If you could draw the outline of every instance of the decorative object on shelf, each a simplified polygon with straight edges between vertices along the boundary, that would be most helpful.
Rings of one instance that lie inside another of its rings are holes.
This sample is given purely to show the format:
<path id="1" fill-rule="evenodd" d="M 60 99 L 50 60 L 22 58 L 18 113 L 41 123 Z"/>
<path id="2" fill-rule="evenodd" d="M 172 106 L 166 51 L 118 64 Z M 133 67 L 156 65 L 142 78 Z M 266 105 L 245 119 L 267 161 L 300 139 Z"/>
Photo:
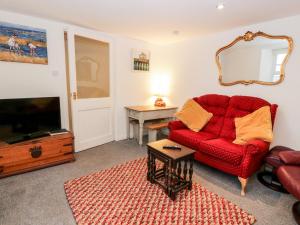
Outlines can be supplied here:
<path id="1" fill-rule="evenodd" d="M 248 31 L 242 36 L 237 37 L 236 39 L 229 44 L 219 49 L 216 53 L 216 61 L 219 72 L 219 83 L 224 86 L 229 86 L 237 84 L 242 84 L 247 85 L 251 84 L 274 85 L 281 83 L 284 79 L 285 75 L 285 67 L 293 48 L 293 38 L 283 35 L 274 36 L 259 31 L 255 33 Z"/>
<path id="2" fill-rule="evenodd" d="M 17 62 L 39 64 L 48 64 L 47 44 L 46 31 L 45 29 L 36 28 L 20 25 L 12 24 L 4 22 L 0 22 L 0 60 L 2 61 Z"/>
<path id="3" fill-rule="evenodd" d="M 138 50 L 134 49 L 132 50 L 133 70 L 136 71 L 144 71 L 148 72 L 150 69 L 150 51 L 146 50 Z"/>

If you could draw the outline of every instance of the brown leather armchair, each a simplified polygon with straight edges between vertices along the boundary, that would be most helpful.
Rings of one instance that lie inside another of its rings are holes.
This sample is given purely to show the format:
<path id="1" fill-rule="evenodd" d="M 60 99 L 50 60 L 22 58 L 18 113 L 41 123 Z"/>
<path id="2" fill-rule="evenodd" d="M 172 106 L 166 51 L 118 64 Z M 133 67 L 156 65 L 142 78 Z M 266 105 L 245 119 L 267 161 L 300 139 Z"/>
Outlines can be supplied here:
<path id="1" fill-rule="evenodd" d="M 285 165 L 280 166 L 277 171 L 277 176 L 280 182 L 287 191 L 293 195 L 299 200 L 300 200 L 300 151 L 283 151 L 278 154 L 278 155 L 280 159 L 284 164 Z M 295 219 L 298 225 L 299 224 L 300 225 L 300 201 L 297 201 L 293 206 L 293 214 Z"/>
<path id="2" fill-rule="evenodd" d="M 282 193 L 288 193 L 278 179 L 277 174 L 278 169 L 285 164 L 280 158 L 279 156 L 282 152 L 291 151 L 289 152 L 294 151 L 293 149 L 283 146 L 275 146 L 270 150 L 268 154 L 264 159 L 264 169 L 263 171 L 258 173 L 257 176 L 258 179 L 262 184 L 271 189 Z"/>

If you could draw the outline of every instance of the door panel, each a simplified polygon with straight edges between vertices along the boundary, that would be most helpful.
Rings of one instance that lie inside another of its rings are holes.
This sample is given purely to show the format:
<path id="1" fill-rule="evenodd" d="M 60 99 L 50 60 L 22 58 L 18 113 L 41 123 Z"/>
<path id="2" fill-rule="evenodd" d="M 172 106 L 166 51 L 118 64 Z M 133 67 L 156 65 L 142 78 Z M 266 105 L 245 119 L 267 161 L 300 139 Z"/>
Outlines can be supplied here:
<path id="1" fill-rule="evenodd" d="M 79 149 L 93 147 L 97 145 L 98 141 L 105 143 L 111 140 L 112 131 L 111 120 L 111 108 L 94 108 L 92 109 L 87 109 L 79 110 L 78 115 L 78 124 L 81 129 L 79 130 L 78 135 L 78 139 L 81 141 L 78 146 Z M 88 118 L 95 118 L 92 120 L 86 118 Z"/>
<path id="2" fill-rule="evenodd" d="M 72 104 L 73 126 L 75 138 L 75 147 L 76 151 L 80 151 L 106 143 L 113 140 L 113 100 L 112 96 L 111 61 L 111 41 L 96 35 L 90 36 L 81 34 L 80 32 L 75 32 L 71 34 L 72 38 L 68 43 L 73 46 L 73 52 L 69 52 L 69 56 L 73 54 L 73 62 L 70 61 L 70 76 L 71 88 L 73 93 Z"/>
<path id="3" fill-rule="evenodd" d="M 75 35 L 75 45 L 76 67 L 77 91 L 77 99 L 98 98 L 109 97 L 109 44 L 104 42 L 83 37 Z"/>

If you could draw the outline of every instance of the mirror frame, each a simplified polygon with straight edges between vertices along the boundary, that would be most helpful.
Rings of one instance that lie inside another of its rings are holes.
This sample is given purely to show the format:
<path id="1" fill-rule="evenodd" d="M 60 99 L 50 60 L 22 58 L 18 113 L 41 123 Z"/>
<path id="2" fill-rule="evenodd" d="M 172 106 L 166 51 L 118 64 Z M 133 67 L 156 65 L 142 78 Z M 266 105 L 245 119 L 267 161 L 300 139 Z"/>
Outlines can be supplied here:
<path id="1" fill-rule="evenodd" d="M 285 76 L 285 67 L 293 49 L 294 45 L 293 40 L 291 37 L 283 35 L 278 35 L 276 36 L 267 34 L 263 32 L 259 31 L 255 33 L 251 32 L 252 31 L 248 31 L 242 36 L 237 37 L 237 38 L 233 41 L 229 44 L 219 49 L 216 53 L 216 58 L 215 58 L 217 65 L 219 73 L 219 77 L 218 79 L 220 84 L 224 86 L 230 86 L 238 84 L 250 85 L 251 84 L 271 85 L 275 85 L 280 83 L 284 80 Z M 220 60 L 220 53 L 225 50 L 231 47 L 240 41 L 246 41 L 246 42 L 254 40 L 256 37 L 260 37 L 272 39 L 283 39 L 288 41 L 288 52 L 281 65 L 280 72 L 280 78 L 279 80 L 275 82 L 271 82 L 255 80 L 239 80 L 231 82 L 224 82 L 222 79 L 222 68 Z"/>

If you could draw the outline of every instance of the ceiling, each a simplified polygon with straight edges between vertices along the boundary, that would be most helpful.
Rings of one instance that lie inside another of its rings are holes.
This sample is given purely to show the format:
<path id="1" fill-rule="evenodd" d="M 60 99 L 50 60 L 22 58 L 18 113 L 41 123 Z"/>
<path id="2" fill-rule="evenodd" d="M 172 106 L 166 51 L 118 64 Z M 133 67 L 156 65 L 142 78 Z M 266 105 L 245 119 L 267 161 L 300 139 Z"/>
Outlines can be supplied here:
<path id="1" fill-rule="evenodd" d="M 165 44 L 224 30 L 274 19 L 300 14 L 300 0 L 223 0 L 225 7 L 222 11 L 216 10 L 216 5 L 221 0 L 42 0 L 28 0 L 24 1 L 16 0 L 0 0 L 1 10 L 6 10 L 70 23 L 106 32 L 118 34 L 159 44 Z"/>

